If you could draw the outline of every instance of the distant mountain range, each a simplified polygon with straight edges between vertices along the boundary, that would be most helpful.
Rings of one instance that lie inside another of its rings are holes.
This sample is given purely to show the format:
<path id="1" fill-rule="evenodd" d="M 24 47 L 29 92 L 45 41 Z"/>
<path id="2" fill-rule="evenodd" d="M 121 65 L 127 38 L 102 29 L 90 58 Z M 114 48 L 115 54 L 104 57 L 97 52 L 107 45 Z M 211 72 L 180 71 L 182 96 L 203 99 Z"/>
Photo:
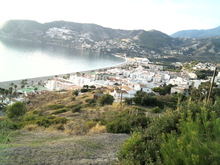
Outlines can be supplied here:
<path id="1" fill-rule="evenodd" d="M 220 26 L 212 29 L 202 30 L 185 30 L 179 31 L 171 35 L 171 37 L 179 37 L 188 38 L 186 37 L 193 38 L 204 38 L 211 37 L 220 36 Z"/>
<path id="2" fill-rule="evenodd" d="M 74 48 L 116 54 L 125 54 L 128 56 L 132 56 L 147 57 L 153 60 L 172 61 L 186 61 L 190 60 L 211 61 L 220 61 L 220 37 L 200 38 L 196 39 L 190 38 L 180 38 L 176 37 L 179 32 L 176 33 L 171 36 L 156 30 L 147 31 L 143 30 L 124 30 L 107 28 L 94 24 L 86 24 L 62 21 L 58 21 L 42 24 L 35 21 L 25 20 L 9 20 L 0 27 L 0 36 L 3 37 L 17 39 L 27 40 L 36 42 L 54 44 Z M 202 32 L 205 37 L 205 33 L 214 35 L 213 31 L 218 32 L 220 27 Z M 202 35 L 201 31 L 196 31 L 194 36 Z"/>

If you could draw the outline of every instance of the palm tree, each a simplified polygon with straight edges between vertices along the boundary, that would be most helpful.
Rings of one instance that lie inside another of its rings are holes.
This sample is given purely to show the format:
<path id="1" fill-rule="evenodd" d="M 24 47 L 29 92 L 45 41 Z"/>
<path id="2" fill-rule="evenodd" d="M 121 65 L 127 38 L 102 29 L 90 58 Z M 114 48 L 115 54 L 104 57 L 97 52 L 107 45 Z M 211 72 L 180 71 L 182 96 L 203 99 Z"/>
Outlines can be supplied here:
<path id="1" fill-rule="evenodd" d="M 9 86 L 12 87 L 16 84 L 13 83 L 10 83 Z"/>
<path id="2" fill-rule="evenodd" d="M 14 86 L 16 92 L 17 87 L 16 83 Z"/>

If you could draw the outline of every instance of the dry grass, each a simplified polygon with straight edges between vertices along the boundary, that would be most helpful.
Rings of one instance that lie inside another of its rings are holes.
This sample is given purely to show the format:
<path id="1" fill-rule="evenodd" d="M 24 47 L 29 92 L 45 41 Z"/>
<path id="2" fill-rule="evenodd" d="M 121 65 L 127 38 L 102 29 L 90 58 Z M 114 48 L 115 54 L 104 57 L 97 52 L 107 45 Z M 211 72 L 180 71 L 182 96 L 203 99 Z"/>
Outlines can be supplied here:
<path id="1" fill-rule="evenodd" d="M 118 111 L 119 104 L 109 105 L 107 105 L 103 107 L 98 106 L 84 106 L 87 104 L 85 100 L 88 99 L 92 99 L 96 91 L 88 92 L 85 93 L 75 97 L 76 98 L 73 102 L 72 100 L 73 94 L 72 96 L 72 91 L 67 91 L 66 93 L 52 92 L 47 92 L 40 95 L 30 100 L 32 102 L 31 103 L 28 107 L 28 111 L 32 111 L 36 113 L 36 115 L 41 116 L 47 116 L 47 115 L 51 116 L 53 115 L 50 114 L 56 111 L 52 109 L 48 109 L 49 104 L 50 105 L 65 105 L 65 107 L 70 108 L 68 112 L 61 113 L 54 115 L 53 116 L 58 117 L 63 117 L 68 119 L 69 120 L 66 124 L 62 125 L 55 125 L 51 126 L 44 131 L 52 132 L 61 131 L 62 131 L 68 134 L 84 135 L 88 133 L 88 132 L 93 133 L 100 133 L 105 132 L 105 128 L 101 125 L 97 125 L 96 126 L 97 122 L 89 123 L 86 122 L 90 121 L 94 120 L 92 119 L 106 117 L 107 113 L 113 111 Z M 72 110 L 71 106 L 75 106 L 73 105 L 82 105 L 82 109 L 78 112 L 72 112 Z M 24 129 L 32 131 L 33 130 L 35 130 L 34 126 L 27 126 Z"/>
<path id="2" fill-rule="evenodd" d="M 31 131 L 43 131 L 46 129 L 42 127 L 40 127 L 36 124 L 27 124 L 29 125 L 25 125 L 23 129 L 22 127 L 22 130 Z"/>
<path id="3" fill-rule="evenodd" d="M 6 118 L 6 116 L 2 116 L 1 115 L 0 120 L 5 120 Z"/>
<path id="4" fill-rule="evenodd" d="M 106 127 L 102 125 L 101 126 L 98 122 L 96 125 L 89 130 L 89 133 L 94 134 L 106 133 Z"/>

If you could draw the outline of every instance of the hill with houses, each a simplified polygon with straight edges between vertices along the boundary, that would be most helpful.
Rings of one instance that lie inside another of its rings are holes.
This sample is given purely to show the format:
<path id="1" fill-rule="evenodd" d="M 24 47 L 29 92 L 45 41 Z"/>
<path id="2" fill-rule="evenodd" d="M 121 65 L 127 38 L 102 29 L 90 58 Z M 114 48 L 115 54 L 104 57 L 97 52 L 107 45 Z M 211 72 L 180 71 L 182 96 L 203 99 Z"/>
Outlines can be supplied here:
<path id="1" fill-rule="evenodd" d="M 116 54 L 121 54 L 132 57 L 147 57 L 159 61 L 170 61 L 174 62 L 179 61 L 188 61 L 195 60 L 202 61 L 219 62 L 220 60 L 219 56 L 220 52 L 220 36 L 215 36 L 207 38 L 184 38 L 188 36 L 186 35 L 181 38 L 174 38 L 156 30 L 144 31 L 146 30 L 126 30 L 106 28 L 99 25 L 93 24 L 79 23 L 62 21 L 58 21 L 41 24 L 35 21 L 25 20 L 9 20 L 0 27 L 0 36 L 15 39 L 26 40 L 43 43 L 54 44 L 74 48 Z"/>

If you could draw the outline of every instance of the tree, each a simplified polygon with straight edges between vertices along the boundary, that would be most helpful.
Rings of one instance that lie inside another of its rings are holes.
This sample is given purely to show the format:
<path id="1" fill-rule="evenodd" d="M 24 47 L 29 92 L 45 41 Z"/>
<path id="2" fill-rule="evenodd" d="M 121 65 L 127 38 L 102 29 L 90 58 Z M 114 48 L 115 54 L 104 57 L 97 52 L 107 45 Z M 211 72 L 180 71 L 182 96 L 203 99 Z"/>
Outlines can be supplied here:
<path id="1" fill-rule="evenodd" d="M 26 107 L 24 103 L 20 102 L 17 102 L 7 107 L 6 112 L 6 116 L 11 119 L 18 119 L 23 116 L 26 112 Z"/>
<path id="2" fill-rule="evenodd" d="M 72 95 L 78 96 L 79 92 L 78 90 L 74 90 L 72 93 Z"/>
<path id="3" fill-rule="evenodd" d="M 83 88 L 88 89 L 90 87 L 87 85 L 83 85 Z"/>
<path id="4" fill-rule="evenodd" d="M 156 87 L 151 89 L 155 92 L 157 92 L 161 95 L 165 95 L 166 93 L 166 92 L 163 88 L 159 87 Z"/>
<path id="5" fill-rule="evenodd" d="M 9 86 L 12 87 L 14 86 L 14 83 L 10 83 Z"/>
<path id="6" fill-rule="evenodd" d="M 16 83 L 14 86 L 16 92 L 17 87 Z"/>
<path id="7" fill-rule="evenodd" d="M 194 120 L 191 112 L 189 110 L 187 120 L 180 120 L 179 129 L 180 135 L 175 131 L 172 132 L 163 136 L 163 143 L 161 146 L 161 152 L 164 160 L 164 164 L 174 165 L 178 165 L 187 164 L 195 165 L 220 164 L 220 152 L 219 148 L 220 146 L 219 142 L 220 126 L 220 120 L 218 116 L 217 118 L 216 112 L 212 111 L 213 112 L 208 112 L 208 110 L 204 108 L 200 113 L 196 115 L 196 119 Z"/>
<path id="8" fill-rule="evenodd" d="M 92 89 L 96 89 L 96 86 L 95 85 L 91 85 L 90 88 Z"/>
<path id="9" fill-rule="evenodd" d="M 106 94 L 102 95 L 98 100 L 98 103 L 102 106 L 107 105 L 111 105 L 114 101 L 114 97 L 112 95 L 108 94 Z"/>

